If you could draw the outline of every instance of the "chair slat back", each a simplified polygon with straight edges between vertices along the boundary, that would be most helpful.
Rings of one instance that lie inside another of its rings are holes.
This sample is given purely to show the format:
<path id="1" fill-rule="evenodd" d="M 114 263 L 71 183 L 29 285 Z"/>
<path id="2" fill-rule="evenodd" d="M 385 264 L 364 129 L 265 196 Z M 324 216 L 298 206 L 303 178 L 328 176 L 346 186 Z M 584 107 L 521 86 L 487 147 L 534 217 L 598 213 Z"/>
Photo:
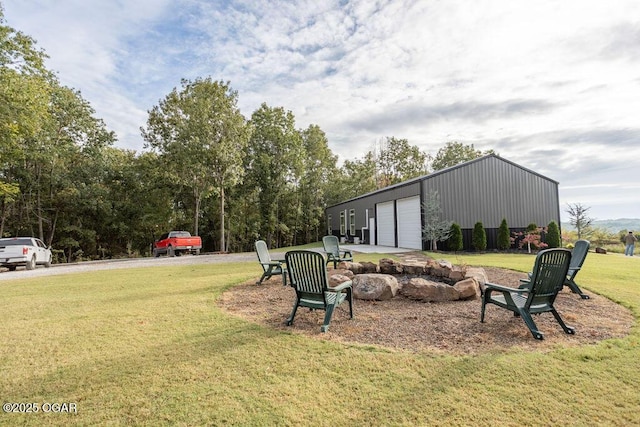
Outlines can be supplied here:
<path id="1" fill-rule="evenodd" d="M 340 252 L 338 238 L 333 235 L 323 236 L 323 242 L 324 252 L 331 253 L 334 257 L 339 258 L 340 256 Z"/>
<path id="2" fill-rule="evenodd" d="M 267 247 L 266 242 L 262 240 L 259 240 L 255 242 L 255 246 L 258 258 L 260 263 L 263 264 L 267 264 L 272 261 L 271 260 L 270 254 Z"/>
<path id="3" fill-rule="evenodd" d="M 285 259 L 290 280 L 291 285 L 295 288 L 297 293 L 305 298 L 312 298 L 325 301 L 325 295 L 324 293 L 328 286 L 328 280 L 325 257 L 321 254 L 313 251 L 298 250 L 300 251 L 290 251 L 285 254 Z"/>
<path id="4" fill-rule="evenodd" d="M 562 289 L 568 270 L 571 258 L 571 251 L 564 249 L 548 249 L 539 252 L 536 258 L 530 282 L 531 286 L 527 306 L 532 304 L 553 303 L 558 292 Z"/>
<path id="5" fill-rule="evenodd" d="M 586 240 L 578 240 L 575 245 L 572 251 L 571 261 L 568 274 L 572 275 L 573 273 L 581 268 L 586 258 L 590 246 L 590 242 Z"/>

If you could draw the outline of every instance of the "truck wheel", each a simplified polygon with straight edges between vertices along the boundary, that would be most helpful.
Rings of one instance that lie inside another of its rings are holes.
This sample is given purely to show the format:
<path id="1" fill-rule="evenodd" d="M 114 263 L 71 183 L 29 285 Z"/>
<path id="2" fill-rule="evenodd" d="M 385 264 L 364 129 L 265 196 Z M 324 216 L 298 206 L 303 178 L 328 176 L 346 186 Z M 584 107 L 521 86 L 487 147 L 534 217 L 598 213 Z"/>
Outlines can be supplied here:
<path id="1" fill-rule="evenodd" d="M 200 249 L 196 249 L 194 253 L 196 255 L 200 255 Z"/>
<path id="2" fill-rule="evenodd" d="M 174 257 L 175 255 L 175 254 L 174 250 L 172 246 L 170 246 L 168 247 L 168 251 L 167 253 L 169 257 Z"/>
<path id="3" fill-rule="evenodd" d="M 52 263 L 52 257 L 51 255 L 45 264 L 44 263 L 45 268 L 50 268 Z"/>
<path id="4" fill-rule="evenodd" d="M 6 267 L 10 270 L 8 271 L 15 271 L 17 267 L 16 265 L 11 265 L 9 266 Z"/>
<path id="5" fill-rule="evenodd" d="M 160 255 L 159 251 L 158 250 L 154 248 L 153 251 L 153 257 L 159 257 Z"/>
<path id="6" fill-rule="evenodd" d="M 35 255 L 30 259 L 32 260 L 27 261 L 26 268 L 27 270 L 31 270 L 35 269 L 36 265 L 36 257 Z"/>

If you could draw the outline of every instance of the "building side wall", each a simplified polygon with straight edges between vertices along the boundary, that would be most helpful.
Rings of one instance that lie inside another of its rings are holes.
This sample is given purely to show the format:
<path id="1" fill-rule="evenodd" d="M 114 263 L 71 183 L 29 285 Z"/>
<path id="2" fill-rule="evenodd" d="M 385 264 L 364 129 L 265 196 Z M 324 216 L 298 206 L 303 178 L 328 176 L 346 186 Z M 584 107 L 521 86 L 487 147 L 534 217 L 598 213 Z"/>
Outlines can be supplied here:
<path id="1" fill-rule="evenodd" d="M 492 156 L 478 162 L 454 169 L 446 173 L 428 177 L 422 182 L 425 199 L 431 190 L 437 190 L 440 196 L 440 204 L 444 219 L 455 221 L 464 229 L 472 229 L 479 220 L 485 228 L 498 228 L 504 217 L 510 228 L 523 228 L 532 223 L 545 227 L 551 220 L 560 224 L 559 211 L 558 188 L 557 183 Z"/>
<path id="2" fill-rule="evenodd" d="M 453 221 L 460 225 L 463 232 L 465 249 L 471 249 L 471 232 L 476 222 L 482 222 L 487 234 L 488 249 L 495 248 L 497 230 L 503 218 L 507 220 L 510 230 L 521 230 L 533 223 L 539 226 L 546 226 L 553 220 L 560 226 L 560 217 L 558 183 L 508 161 L 495 156 L 488 156 L 468 163 L 426 176 L 410 183 L 386 189 L 327 208 L 326 214 L 331 216 L 333 234 L 342 237 L 340 233 L 340 211 L 344 212 L 348 222 L 350 208 L 355 210 L 356 232 L 354 237 L 358 237 L 361 241 L 374 244 L 376 235 L 370 236 L 368 219 L 376 217 L 376 204 L 391 201 L 395 201 L 418 195 L 425 201 L 431 190 L 439 191 L 442 219 Z M 376 231 L 381 228 L 376 219 Z"/>
<path id="3" fill-rule="evenodd" d="M 373 194 L 332 206 L 326 209 L 326 216 L 331 215 L 332 230 L 334 235 L 339 235 L 340 227 L 340 211 L 346 211 L 347 218 L 350 209 L 355 209 L 356 227 L 356 236 L 364 240 L 366 236 L 362 236 L 362 228 L 368 227 L 367 218 L 375 218 L 375 208 L 376 204 L 395 200 L 413 196 L 420 195 L 421 184 L 419 180 L 413 183 Z"/>

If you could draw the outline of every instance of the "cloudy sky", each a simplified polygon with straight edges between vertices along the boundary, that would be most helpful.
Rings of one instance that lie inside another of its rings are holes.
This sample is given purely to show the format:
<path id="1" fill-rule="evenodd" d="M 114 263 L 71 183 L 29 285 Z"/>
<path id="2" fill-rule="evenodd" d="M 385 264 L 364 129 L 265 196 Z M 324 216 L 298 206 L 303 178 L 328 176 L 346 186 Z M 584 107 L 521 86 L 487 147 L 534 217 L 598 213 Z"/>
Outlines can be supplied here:
<path id="1" fill-rule="evenodd" d="M 449 141 L 459 141 L 482 150 L 493 149 L 503 157 L 559 182 L 563 221 L 567 202 L 592 207 L 588 214 L 597 219 L 640 218 L 640 0 L 473 0 L 288 0 L 1 0 L 7 24 L 33 37 L 49 56 L 48 68 L 57 71 L 62 84 L 79 90 L 119 139 L 118 146 L 143 151 L 139 128 L 146 124 L 147 112 L 185 78 L 209 77 L 230 82 L 239 95 L 239 106 L 247 118 L 263 103 L 293 111 L 298 129 L 317 123 L 326 133 L 332 150 L 342 160 L 360 158 L 384 137 L 404 138 L 432 155 Z"/>

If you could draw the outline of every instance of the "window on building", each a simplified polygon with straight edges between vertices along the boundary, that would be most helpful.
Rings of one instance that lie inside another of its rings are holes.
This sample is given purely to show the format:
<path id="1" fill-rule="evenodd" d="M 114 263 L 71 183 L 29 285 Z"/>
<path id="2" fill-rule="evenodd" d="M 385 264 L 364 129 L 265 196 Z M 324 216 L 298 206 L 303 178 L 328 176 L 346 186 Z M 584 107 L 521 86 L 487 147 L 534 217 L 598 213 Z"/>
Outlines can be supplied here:
<path id="1" fill-rule="evenodd" d="M 341 211 L 340 214 L 340 235 L 343 236 L 346 234 L 346 218 L 345 211 Z"/>
<path id="2" fill-rule="evenodd" d="M 355 209 L 350 209 L 349 214 L 349 222 L 350 236 L 354 237 L 356 233 L 355 214 Z"/>
<path id="3" fill-rule="evenodd" d="M 332 225 L 332 215 L 329 214 L 327 220 L 327 235 L 331 235 L 333 234 Z"/>

